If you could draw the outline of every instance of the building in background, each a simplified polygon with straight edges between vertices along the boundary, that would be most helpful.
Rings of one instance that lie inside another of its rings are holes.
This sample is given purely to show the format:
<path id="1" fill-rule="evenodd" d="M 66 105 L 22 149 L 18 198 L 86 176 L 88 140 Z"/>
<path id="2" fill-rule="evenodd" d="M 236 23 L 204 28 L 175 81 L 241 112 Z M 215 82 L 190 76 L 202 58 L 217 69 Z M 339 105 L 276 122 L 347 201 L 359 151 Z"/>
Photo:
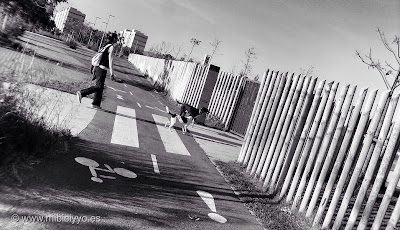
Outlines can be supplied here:
<path id="1" fill-rule="evenodd" d="M 131 52 L 144 54 L 143 53 L 147 42 L 148 36 L 137 30 L 131 29 L 133 30 L 126 29 L 122 31 L 120 31 L 120 36 L 123 36 L 124 38 L 123 42 L 123 46 L 128 47 L 131 49 Z"/>
<path id="2" fill-rule="evenodd" d="M 72 7 L 69 7 L 61 11 L 57 12 L 54 18 L 55 24 L 58 29 L 62 32 L 64 31 L 65 25 L 72 21 L 82 22 L 83 23 L 85 19 L 86 15 L 76 9 Z"/>

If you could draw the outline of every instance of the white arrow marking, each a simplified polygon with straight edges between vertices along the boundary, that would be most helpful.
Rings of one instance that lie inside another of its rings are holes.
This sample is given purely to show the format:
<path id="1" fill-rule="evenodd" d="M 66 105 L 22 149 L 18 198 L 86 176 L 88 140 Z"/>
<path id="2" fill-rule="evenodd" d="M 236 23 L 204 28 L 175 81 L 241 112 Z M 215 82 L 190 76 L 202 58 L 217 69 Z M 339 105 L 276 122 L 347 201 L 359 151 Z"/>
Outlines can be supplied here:
<path id="1" fill-rule="evenodd" d="M 117 92 L 121 92 L 126 93 L 125 91 L 113 88 L 114 87 L 106 86 L 109 88 Z"/>
<path id="2" fill-rule="evenodd" d="M 117 99 L 124 100 L 122 96 L 117 94 Z"/>
<path id="3" fill-rule="evenodd" d="M 198 194 L 210 209 L 211 211 L 216 212 L 216 209 L 214 199 L 213 197 L 210 193 L 203 191 L 198 190 L 197 192 Z"/>
<path id="4" fill-rule="evenodd" d="M 198 190 L 197 192 L 198 194 L 210 209 L 210 210 L 214 212 L 210 213 L 208 213 L 209 218 L 217 222 L 222 223 L 226 223 L 227 221 L 228 220 L 224 217 L 216 213 L 216 209 L 214 200 L 213 196 L 209 193 L 204 191 Z"/>

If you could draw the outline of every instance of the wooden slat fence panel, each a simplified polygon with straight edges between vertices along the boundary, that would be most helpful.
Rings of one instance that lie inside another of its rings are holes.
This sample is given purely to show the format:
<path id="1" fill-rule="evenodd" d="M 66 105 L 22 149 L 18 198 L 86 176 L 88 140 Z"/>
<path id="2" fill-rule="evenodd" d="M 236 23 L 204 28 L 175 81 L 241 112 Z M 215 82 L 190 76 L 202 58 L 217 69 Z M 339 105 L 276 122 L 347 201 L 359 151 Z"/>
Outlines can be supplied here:
<path id="1" fill-rule="evenodd" d="M 395 165 L 391 165 L 400 145 L 400 106 L 397 106 L 400 95 L 391 95 L 389 91 L 383 92 L 373 114 L 372 110 L 378 91 L 374 90 L 362 89 L 358 97 L 354 99 L 357 87 L 348 85 L 342 87 L 340 95 L 336 95 L 340 83 L 332 82 L 326 85 L 323 80 L 315 89 L 317 78 L 280 74 L 276 71 L 268 70 L 262 80 L 256 101 L 245 136 L 245 140 L 237 161 L 246 167 L 247 172 L 259 180 L 270 192 L 272 196 L 277 195 L 280 200 L 286 196 L 286 201 L 293 201 L 292 208 L 304 213 L 312 219 L 315 226 L 322 224 L 321 228 L 342 229 L 340 228 L 352 229 L 357 226 L 359 230 L 368 228 L 377 229 L 384 228 L 393 229 L 399 226 L 400 204 L 397 197 L 393 195 L 398 185 L 400 177 L 400 160 L 395 161 Z M 384 194 L 380 194 L 382 186 L 387 186 Z M 387 179 L 388 173 L 393 167 L 390 178 Z"/>

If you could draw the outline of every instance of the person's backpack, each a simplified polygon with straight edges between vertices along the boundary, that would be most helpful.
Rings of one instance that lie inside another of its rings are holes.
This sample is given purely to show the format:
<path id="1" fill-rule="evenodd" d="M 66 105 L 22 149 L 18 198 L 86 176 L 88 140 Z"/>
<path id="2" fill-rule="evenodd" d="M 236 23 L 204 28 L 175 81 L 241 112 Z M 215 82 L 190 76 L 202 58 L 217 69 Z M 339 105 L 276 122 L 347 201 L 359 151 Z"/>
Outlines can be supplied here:
<path id="1" fill-rule="evenodd" d="M 91 73 L 93 70 L 93 68 L 100 65 L 100 62 L 102 58 L 102 56 L 105 50 L 109 48 L 112 45 L 110 44 L 109 44 L 104 47 L 104 48 L 94 55 L 91 61 L 92 66 L 91 69 Z"/>

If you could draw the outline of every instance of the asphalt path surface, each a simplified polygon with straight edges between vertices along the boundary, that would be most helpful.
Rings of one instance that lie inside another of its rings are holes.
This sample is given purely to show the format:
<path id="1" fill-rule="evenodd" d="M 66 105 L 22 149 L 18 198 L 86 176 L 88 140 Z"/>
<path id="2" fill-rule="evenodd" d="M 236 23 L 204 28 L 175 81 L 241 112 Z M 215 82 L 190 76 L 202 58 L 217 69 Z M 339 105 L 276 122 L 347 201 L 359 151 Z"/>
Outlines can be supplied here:
<path id="1" fill-rule="evenodd" d="M 154 119 L 159 116 L 167 119 L 168 115 L 164 112 L 165 106 L 157 98 L 146 80 L 137 75 L 128 74 L 119 69 L 121 82 L 113 82 L 107 79 L 102 108 L 97 110 L 93 119 L 87 127 L 69 143 L 63 154 L 59 154 L 52 160 L 32 166 L 34 169 L 28 179 L 21 186 L 1 185 L 0 210 L 0 229 L 222 229 L 263 229 L 238 199 L 193 138 L 190 133 L 183 135 L 179 125 L 170 134 L 163 124 Z M 184 151 L 184 147 L 190 155 L 168 151 L 166 145 Z M 137 136 L 138 146 L 112 143 L 114 139 L 124 143 L 131 141 L 135 142 Z M 122 108 L 135 114 L 116 113 Z M 44 218 L 39 221 L 34 218 Z"/>

